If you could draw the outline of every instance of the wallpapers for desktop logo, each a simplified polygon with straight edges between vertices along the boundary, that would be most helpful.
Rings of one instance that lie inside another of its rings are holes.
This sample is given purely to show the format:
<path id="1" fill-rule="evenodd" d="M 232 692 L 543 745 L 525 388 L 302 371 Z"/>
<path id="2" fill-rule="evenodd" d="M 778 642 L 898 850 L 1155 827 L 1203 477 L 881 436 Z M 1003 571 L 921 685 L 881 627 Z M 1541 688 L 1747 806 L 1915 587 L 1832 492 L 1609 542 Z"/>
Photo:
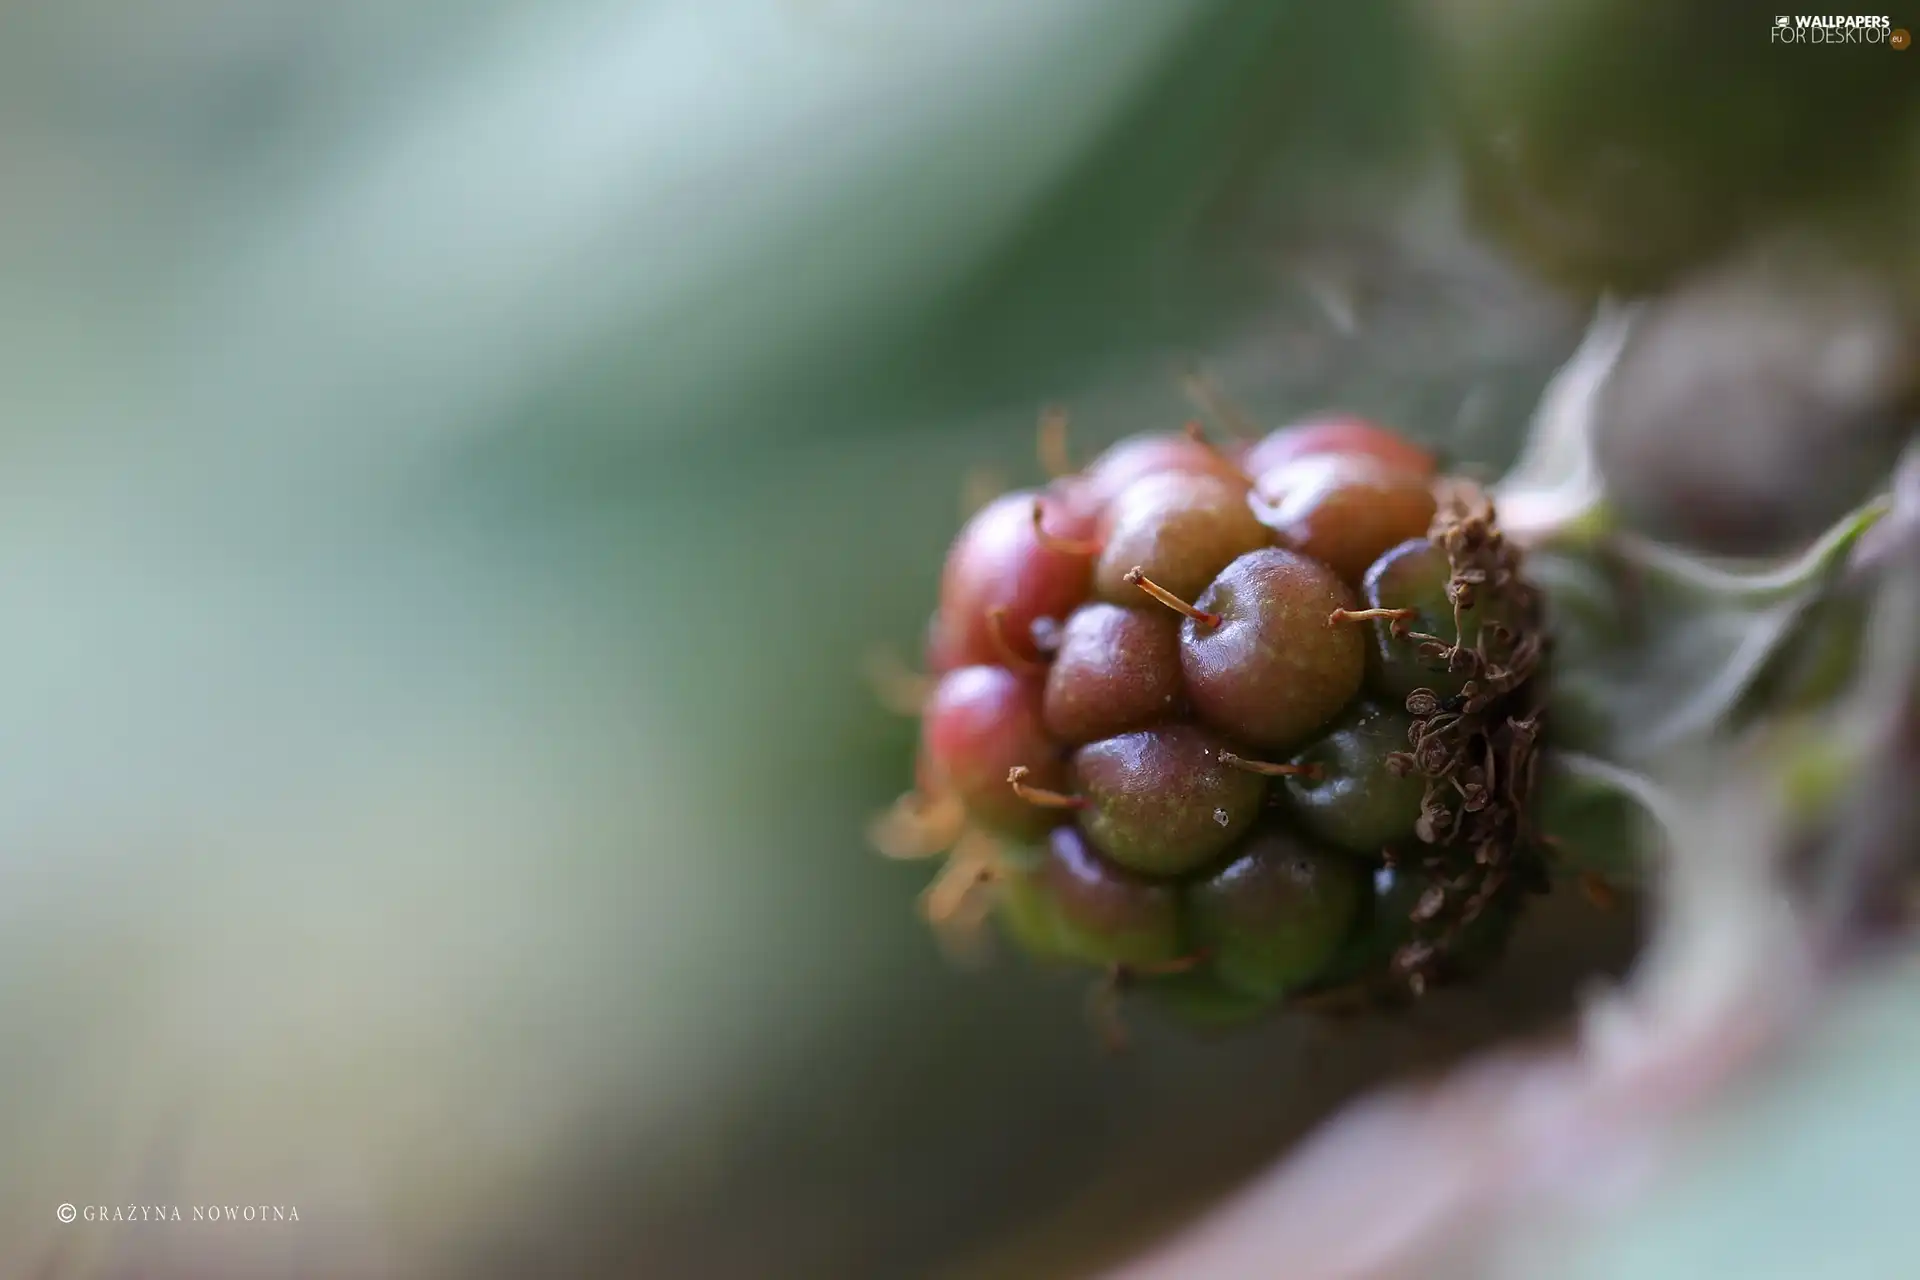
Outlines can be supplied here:
<path id="1" fill-rule="evenodd" d="M 1908 47 L 1911 38 L 1905 29 L 1895 28 L 1889 16 L 1835 15 L 1781 15 L 1775 16 L 1769 37 L 1774 44 L 1882 45 L 1902 50 Z"/>

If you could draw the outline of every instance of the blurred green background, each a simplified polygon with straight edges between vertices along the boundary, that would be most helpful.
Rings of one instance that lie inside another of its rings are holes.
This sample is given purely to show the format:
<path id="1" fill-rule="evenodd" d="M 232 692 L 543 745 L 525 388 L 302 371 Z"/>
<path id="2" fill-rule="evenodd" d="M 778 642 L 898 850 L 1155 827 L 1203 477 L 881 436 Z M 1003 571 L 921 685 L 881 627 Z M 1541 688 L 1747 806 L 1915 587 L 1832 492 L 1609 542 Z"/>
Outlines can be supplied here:
<path id="1" fill-rule="evenodd" d="M 1326 406 L 1375 414 L 1494 474 L 1602 283 L 1656 279 L 1738 234 L 1794 153 L 1754 142 L 1745 169 L 1621 196 L 1608 225 L 1634 246 L 1625 267 L 1583 228 L 1557 244 L 1468 220 L 1489 187 L 1471 164 L 1485 111 L 1553 128 L 1600 129 L 1550 82 L 1502 77 L 1541 44 L 1614 49 L 1540 14 L 1490 21 L 1491 5 L 732 0 L 445 3 L 77 0 L 0 6 L 0 575 L 7 677 L 0 790 L 0 1270 L 56 1275 L 784 1275 L 1062 1274 L 1126 1248 L 1275 1153 L 1334 1101 L 1376 1080 L 1560 1013 L 1583 974 L 1624 963 L 1633 925 L 1564 902 L 1525 934 L 1506 977 L 1386 1023 L 1278 1024 L 1227 1042 L 1197 1041 L 1137 1016 L 1137 1051 L 1104 1059 L 1080 1018 L 1081 987 L 1005 959 L 983 975 L 952 970 L 912 914 L 926 869 L 884 863 L 864 847 L 864 822 L 908 782 L 913 726 L 879 710 L 861 675 L 874 645 L 914 651 L 970 468 L 1033 479 L 1032 421 L 1045 401 L 1071 407 L 1080 449 L 1191 417 L 1179 380 L 1196 363 L 1265 423 Z M 1702 86 L 1903 133 L 1906 79 L 1802 77 L 1753 53 Z M 54 1224 L 55 1204 L 297 1203 L 302 1226 L 247 1235 Z M 1567 12 L 1638 49 L 1696 38 L 1669 7 L 1590 3 Z M 1676 199 L 1687 231 L 1660 263 L 1641 251 Z M 1558 160 L 1541 198 L 1588 199 Z M 1601 63 L 1580 102 L 1625 101 Z M 1619 121 L 1625 143 L 1652 146 L 1643 110 Z M 1878 219 L 1878 193 L 1831 216 Z"/>

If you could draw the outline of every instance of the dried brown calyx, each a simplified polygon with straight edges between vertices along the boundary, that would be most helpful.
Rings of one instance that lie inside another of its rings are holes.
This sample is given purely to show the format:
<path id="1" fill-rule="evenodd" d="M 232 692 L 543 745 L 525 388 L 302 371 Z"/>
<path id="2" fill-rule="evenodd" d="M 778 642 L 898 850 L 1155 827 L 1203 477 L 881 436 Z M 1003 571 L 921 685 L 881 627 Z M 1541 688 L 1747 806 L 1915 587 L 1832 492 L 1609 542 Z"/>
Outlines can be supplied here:
<path id="1" fill-rule="evenodd" d="M 1396 619 L 1397 634 L 1426 662 L 1444 666 L 1451 695 L 1427 686 L 1414 689 L 1404 702 L 1412 721 L 1408 750 L 1389 759 L 1391 769 L 1426 779 L 1415 859 L 1429 882 L 1410 912 L 1413 936 L 1395 955 L 1392 968 L 1417 993 L 1450 967 L 1464 932 L 1492 911 L 1502 910 L 1521 894 L 1545 891 L 1544 862 L 1527 828 L 1527 805 L 1534 784 L 1542 725 L 1543 682 L 1537 679 L 1549 645 L 1539 593 L 1522 575 L 1522 550 L 1502 535 L 1492 503 L 1476 484 L 1450 479 L 1439 486 L 1439 502 L 1428 540 L 1446 556 L 1446 599 L 1452 610 L 1452 639 L 1407 628 Z"/>

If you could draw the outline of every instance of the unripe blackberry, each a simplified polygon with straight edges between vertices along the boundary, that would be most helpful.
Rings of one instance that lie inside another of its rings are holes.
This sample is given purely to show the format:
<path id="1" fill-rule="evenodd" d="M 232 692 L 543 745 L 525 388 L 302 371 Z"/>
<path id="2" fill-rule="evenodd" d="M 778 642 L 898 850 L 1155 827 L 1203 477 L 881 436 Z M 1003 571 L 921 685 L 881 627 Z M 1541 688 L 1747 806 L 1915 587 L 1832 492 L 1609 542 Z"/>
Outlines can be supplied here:
<path id="1" fill-rule="evenodd" d="M 1037 887 L 1049 900 L 1055 925 L 1054 941 L 1059 954 L 1066 958 L 1097 965 L 1157 966 L 1178 960 L 1181 954 L 1179 895 L 1176 886 L 1131 874 L 1099 857 L 1079 829 L 1063 825 L 1052 832 L 1035 878 Z"/>
<path id="2" fill-rule="evenodd" d="M 922 717 L 922 756 L 938 787 L 957 795 L 972 820 L 985 828 L 1018 839 L 1034 839 L 1062 820 L 1061 813 L 1027 803 L 1008 786 L 1008 775 L 1016 767 L 1027 769 L 1038 787 L 1059 786 L 1067 776 L 1060 747 L 1046 734 L 1041 716 L 1041 691 L 1038 681 L 1000 667 L 977 665 L 954 670 L 938 682 Z"/>
<path id="3" fill-rule="evenodd" d="M 1361 855 L 1376 856 L 1389 847 L 1412 843 L 1423 806 L 1426 781 L 1412 770 L 1407 754 L 1412 719 L 1402 710 L 1362 700 L 1351 705 L 1325 734 L 1289 761 L 1301 771 L 1281 780 L 1287 807 L 1300 829 L 1327 845 Z"/>
<path id="4" fill-rule="evenodd" d="M 1047 503 L 1045 494 L 1023 491 L 1003 495 L 982 508 L 961 532 L 949 554 L 943 574 L 938 619 L 941 656 L 957 665 L 1038 658 L 1031 636 L 1033 623 L 1040 618 L 1063 618 L 1087 598 L 1092 557 L 1047 540 L 1037 525 L 1036 502 L 1049 532 L 1062 540 L 1086 539 L 1095 531 L 1092 516 L 1069 502 Z"/>
<path id="5" fill-rule="evenodd" d="M 1236 859 L 1188 890 L 1187 903 L 1192 936 L 1207 956 L 1210 970 L 1227 986 L 1251 997 L 1274 997 L 1310 984 L 1329 968 L 1359 917 L 1367 875 L 1353 859 L 1320 851 L 1276 825 L 1264 825 Z"/>
<path id="6" fill-rule="evenodd" d="M 1103 740 L 1081 747 L 1072 755 L 1071 772 L 1079 800 L 1078 822 L 1096 848 L 1119 865 L 1149 875 L 1176 876 L 1198 868 L 1225 852 L 1255 822 L 1265 797 L 1265 781 L 1258 775 L 1235 767 L 1222 757 L 1231 755 L 1220 738 L 1195 725 L 1175 724 Z"/>
<path id="7" fill-rule="evenodd" d="M 1336 455 L 1319 455 L 1302 458 L 1260 475 L 1253 510 L 1282 544 L 1329 565 L 1344 580 L 1357 585 L 1369 567 L 1383 552 L 1411 538 L 1425 538 L 1437 506 L 1427 476 L 1365 459 Z"/>
<path id="8" fill-rule="evenodd" d="M 1301 458 L 1328 455 L 1375 460 L 1397 469 L 1431 477 L 1437 467 L 1433 454 L 1394 433 L 1358 417 L 1337 415 L 1303 421 L 1278 429 L 1247 449 L 1239 460 L 1247 475 L 1256 478 Z"/>
<path id="9" fill-rule="evenodd" d="M 1356 929 L 1324 976 L 1323 985 L 1333 986 L 1358 982 L 1386 991 L 1402 989 L 1400 979 L 1408 966 L 1431 954 L 1442 958 L 1430 971 L 1436 977 L 1463 978 L 1482 971 L 1498 960 L 1511 936 L 1518 913 L 1505 897 L 1483 907 L 1470 921 L 1440 920 L 1447 897 L 1444 877 L 1413 867 L 1384 866 L 1371 871 L 1363 924 Z"/>
<path id="10" fill-rule="evenodd" d="M 1369 621 L 1371 679 L 1380 692 L 1398 703 L 1423 687 L 1446 699 L 1458 695 L 1474 672 L 1471 666 L 1451 661 L 1445 651 L 1457 643 L 1468 647 L 1478 643 L 1493 607 L 1474 599 L 1457 607 L 1449 592 L 1452 569 L 1446 552 L 1423 537 L 1402 543 L 1381 556 L 1367 572 L 1362 586 L 1367 606 L 1383 615 Z"/>
<path id="11" fill-rule="evenodd" d="M 1296 746 L 1331 720 L 1360 689 L 1365 672 L 1365 645 L 1358 630 L 1329 620 L 1336 612 L 1356 605 L 1353 593 L 1328 566 L 1295 552 L 1266 548 L 1238 558 L 1221 573 L 1196 602 L 1196 613 L 1182 625 L 1182 662 L 1189 698 L 1199 719 L 1238 741 L 1269 750 Z"/>
<path id="12" fill-rule="evenodd" d="M 1211 477 L 1236 486 L 1244 493 L 1249 481 L 1236 462 L 1200 437 L 1196 429 L 1185 434 L 1137 436 L 1118 442 L 1094 460 L 1086 469 L 1083 476 L 1097 503 L 1110 503 L 1135 482 L 1146 477 L 1176 474 Z"/>
<path id="13" fill-rule="evenodd" d="M 1176 473 L 1142 478 L 1120 493 L 1109 508 L 1104 546 L 1094 568 L 1094 591 L 1103 599 L 1128 606 L 1140 603 L 1139 592 L 1127 576 L 1136 569 L 1172 593 L 1189 599 L 1201 592 L 1225 566 L 1246 552 L 1271 544 L 1272 535 L 1249 508 L 1245 487 L 1214 477 Z"/>
<path id="14" fill-rule="evenodd" d="M 926 655 L 935 683 L 894 670 L 885 683 L 894 706 L 925 705 L 916 786 L 875 828 L 876 843 L 895 858 L 950 852 L 922 903 L 946 936 L 994 911 L 1009 939 L 1036 956 L 1102 969 L 1105 997 L 1139 987 L 1188 1020 L 1220 1027 L 1342 991 L 1412 990 L 1469 971 L 1511 921 L 1521 887 L 1542 882 L 1539 855 L 1520 843 L 1541 720 L 1533 675 L 1543 656 L 1539 601 L 1475 487 L 1432 475 L 1427 453 L 1359 420 L 1325 420 L 1292 426 L 1231 457 L 1192 434 L 1136 439 L 1106 453 L 1086 472 L 992 501 L 964 528 L 949 555 Z M 1040 452 L 1056 474 L 1067 468 L 1063 427 L 1052 419 Z M 1266 489 L 1252 492 L 1235 459 L 1260 465 Z"/>
<path id="15" fill-rule="evenodd" d="M 1150 603 L 1147 609 L 1127 609 L 1097 601 L 1081 607 L 1067 619 L 1051 662 L 1044 691 L 1043 714 L 1047 730 L 1061 742 L 1076 745 L 1148 727 L 1174 716 L 1183 698 L 1178 617 Z"/>

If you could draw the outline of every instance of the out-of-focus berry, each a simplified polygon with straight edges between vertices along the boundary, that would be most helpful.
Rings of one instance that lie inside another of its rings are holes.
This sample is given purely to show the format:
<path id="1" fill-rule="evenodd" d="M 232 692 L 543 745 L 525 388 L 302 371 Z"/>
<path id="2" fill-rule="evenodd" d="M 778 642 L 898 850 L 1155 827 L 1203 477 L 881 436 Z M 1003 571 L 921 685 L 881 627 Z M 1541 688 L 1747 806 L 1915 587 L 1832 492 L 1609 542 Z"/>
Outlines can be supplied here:
<path id="1" fill-rule="evenodd" d="M 955 664 L 1000 662 L 1007 646 L 1019 657 L 1037 658 L 1031 634 L 1034 621 L 1043 617 L 1063 618 L 1087 598 L 1092 558 L 1045 546 L 1034 526 L 1034 503 L 1042 500 L 1048 532 L 1065 539 L 1085 539 L 1095 531 L 1092 518 L 1065 502 L 1045 504 L 1043 495 L 1023 490 L 1001 496 L 982 508 L 961 532 L 949 554 L 943 574 L 938 622 L 942 656 Z"/>
<path id="2" fill-rule="evenodd" d="M 1151 476 L 1174 474 L 1208 476 L 1237 486 L 1244 492 L 1248 481 L 1234 461 L 1205 442 L 1189 435 L 1151 435 L 1134 437 L 1118 442 L 1094 460 L 1082 474 L 1095 503 L 1109 503 L 1136 481 Z"/>
<path id="3" fill-rule="evenodd" d="M 1078 828 L 1063 825 L 1052 832 L 1037 877 L 1038 888 L 1051 900 L 1057 948 L 1068 958 L 1098 965 L 1156 966 L 1176 960 L 1181 954 L 1179 897 L 1176 885 L 1129 873 L 1099 857 Z"/>
<path id="4" fill-rule="evenodd" d="M 1211 970 L 1229 987 L 1254 997 L 1272 997 L 1306 986 L 1326 971 L 1359 917 L 1365 886 L 1365 870 L 1352 859 L 1318 850 L 1300 838 L 1274 826 L 1263 826 L 1237 858 L 1188 890 L 1188 909 L 1194 941 L 1205 950 Z"/>
<path id="5" fill-rule="evenodd" d="M 1839 263 L 1779 251 L 1779 257 L 1750 260 L 1689 280 L 1642 312 L 1596 401 L 1595 454 L 1612 505 L 1626 523 L 1655 538 L 1729 555 L 1766 555 L 1806 545 L 1882 481 L 1912 429 L 1920 401 L 1920 332 L 1886 282 Z"/>
<path id="6" fill-rule="evenodd" d="M 1007 783 L 1012 768 L 1025 767 L 1038 786 L 1059 787 L 1067 777 L 1060 746 L 1047 735 L 1041 717 L 1041 689 L 1038 681 L 998 667 L 977 665 L 958 669 L 940 680 L 929 700 L 922 721 L 922 757 L 941 788 L 957 795 L 975 823 L 1014 838 L 1033 839 L 1064 819 L 1063 813 L 1024 802 Z"/>
<path id="7" fill-rule="evenodd" d="M 1240 461 L 1247 475 L 1256 478 L 1302 458 L 1327 455 L 1374 460 L 1396 469 L 1431 477 L 1437 468 L 1433 454 L 1400 436 L 1358 417 L 1335 415 L 1296 423 L 1274 431 L 1246 450 Z"/>

